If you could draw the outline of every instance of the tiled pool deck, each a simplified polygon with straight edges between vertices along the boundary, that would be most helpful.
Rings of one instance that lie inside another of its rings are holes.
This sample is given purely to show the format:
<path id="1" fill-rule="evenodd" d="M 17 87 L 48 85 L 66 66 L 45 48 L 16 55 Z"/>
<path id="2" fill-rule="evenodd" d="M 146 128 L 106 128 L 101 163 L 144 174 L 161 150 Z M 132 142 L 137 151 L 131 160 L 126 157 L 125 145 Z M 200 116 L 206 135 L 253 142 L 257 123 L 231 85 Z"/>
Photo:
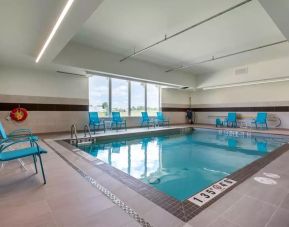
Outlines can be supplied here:
<path id="1" fill-rule="evenodd" d="M 44 165 L 47 176 L 47 185 L 43 186 L 41 176 L 34 174 L 33 166 L 30 159 L 24 159 L 27 170 L 22 169 L 17 161 L 8 163 L 0 172 L 0 226 L 135 226 L 140 226 L 136 220 L 136 216 L 141 219 L 143 225 L 160 226 L 236 226 L 252 227 L 257 226 L 289 226 L 289 152 L 284 153 L 255 174 L 236 187 L 186 223 L 176 217 L 100 169 L 90 164 L 58 143 L 53 140 L 67 138 L 67 134 L 42 135 L 43 141 L 39 143 L 48 150 L 48 154 L 44 156 Z M 255 176 L 262 177 L 264 172 L 274 173 L 280 175 L 280 179 L 273 179 L 278 183 L 274 185 L 261 184 L 253 180 Z M 289 135 L 289 131 L 283 130 L 270 130 L 269 133 Z M 131 129 L 130 132 L 148 129 Z M 73 164 L 77 168 L 73 168 L 69 163 Z M 92 178 L 84 178 L 83 174 Z M 199 127 L 212 127 L 203 125 Z M 111 194 L 103 190 L 107 189 Z"/>

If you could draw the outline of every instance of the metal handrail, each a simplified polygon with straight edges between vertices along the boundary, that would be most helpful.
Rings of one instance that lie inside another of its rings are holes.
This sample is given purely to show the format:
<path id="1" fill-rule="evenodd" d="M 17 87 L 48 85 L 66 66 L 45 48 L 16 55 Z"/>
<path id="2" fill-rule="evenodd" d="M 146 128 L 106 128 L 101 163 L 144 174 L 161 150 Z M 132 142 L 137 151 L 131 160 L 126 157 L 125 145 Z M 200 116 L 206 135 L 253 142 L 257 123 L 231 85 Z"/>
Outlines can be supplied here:
<path id="1" fill-rule="evenodd" d="M 84 127 L 84 136 L 85 138 L 88 132 L 90 140 L 92 139 L 90 128 L 88 124 L 87 123 Z"/>
<path id="2" fill-rule="evenodd" d="M 76 145 L 78 145 L 78 139 L 76 126 L 74 123 L 71 127 L 71 138 L 72 140 L 74 135 L 76 140 Z"/>

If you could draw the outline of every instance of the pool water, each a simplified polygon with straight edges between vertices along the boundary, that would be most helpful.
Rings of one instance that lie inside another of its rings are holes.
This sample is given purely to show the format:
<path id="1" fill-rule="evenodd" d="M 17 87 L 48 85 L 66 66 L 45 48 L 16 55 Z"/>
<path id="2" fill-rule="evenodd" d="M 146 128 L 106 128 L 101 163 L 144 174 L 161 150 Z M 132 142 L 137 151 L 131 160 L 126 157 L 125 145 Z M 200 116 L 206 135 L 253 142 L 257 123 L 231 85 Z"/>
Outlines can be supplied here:
<path id="1" fill-rule="evenodd" d="M 79 148 L 105 162 L 112 166 L 173 197 L 180 201 L 187 199 L 205 188 L 258 159 L 285 143 L 288 139 L 280 138 L 273 136 L 246 136 L 234 133 L 223 133 L 222 131 L 210 130 L 195 130 L 189 133 L 156 136 L 109 141 L 100 143 L 95 143 L 88 145 L 80 145 Z"/>

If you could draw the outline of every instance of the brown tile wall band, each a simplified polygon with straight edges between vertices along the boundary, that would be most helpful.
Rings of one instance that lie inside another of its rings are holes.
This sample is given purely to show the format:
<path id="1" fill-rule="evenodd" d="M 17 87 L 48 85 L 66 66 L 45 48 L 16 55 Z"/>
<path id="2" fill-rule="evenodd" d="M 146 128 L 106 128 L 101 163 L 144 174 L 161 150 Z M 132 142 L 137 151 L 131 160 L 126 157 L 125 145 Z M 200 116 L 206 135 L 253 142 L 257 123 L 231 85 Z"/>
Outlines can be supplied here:
<path id="1" fill-rule="evenodd" d="M 164 112 L 185 112 L 189 109 L 190 109 L 195 112 L 228 112 L 232 111 L 239 112 L 262 112 L 260 111 L 267 112 L 289 112 L 289 106 L 265 106 L 261 107 L 215 107 L 195 108 L 185 108 L 167 107 L 163 107 L 162 110 Z"/>
<path id="2" fill-rule="evenodd" d="M 87 105 L 80 105 L 60 104 L 47 104 L 27 103 L 20 103 L 22 104 L 16 103 L 0 103 L 0 111 L 9 111 L 19 106 L 28 110 L 29 111 L 87 111 L 89 110 L 89 106 Z"/>

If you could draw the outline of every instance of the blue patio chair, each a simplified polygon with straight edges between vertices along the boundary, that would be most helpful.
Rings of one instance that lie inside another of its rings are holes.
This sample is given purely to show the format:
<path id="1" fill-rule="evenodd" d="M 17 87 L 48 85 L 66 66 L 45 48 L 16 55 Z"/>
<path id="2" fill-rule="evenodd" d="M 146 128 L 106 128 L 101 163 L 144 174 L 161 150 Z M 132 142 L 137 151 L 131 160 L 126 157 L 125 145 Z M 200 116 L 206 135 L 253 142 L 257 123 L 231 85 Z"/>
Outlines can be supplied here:
<path id="1" fill-rule="evenodd" d="M 126 124 L 126 120 L 124 119 L 120 116 L 120 112 L 112 112 L 111 128 L 112 129 L 115 125 L 116 130 L 121 129 L 122 127 L 122 125 L 125 129 L 126 130 L 127 128 Z"/>
<path id="2" fill-rule="evenodd" d="M 166 123 L 168 127 L 169 125 L 169 120 L 165 118 L 163 112 L 157 112 L 156 121 L 156 123 L 158 126 L 163 125 L 163 127 Z"/>
<path id="3" fill-rule="evenodd" d="M 237 116 L 236 112 L 229 112 L 226 120 L 225 121 L 227 127 L 235 127 L 236 129 L 237 125 Z"/>
<path id="4" fill-rule="evenodd" d="M 104 132 L 106 131 L 105 123 L 104 121 L 99 119 L 98 112 L 89 112 L 89 125 L 90 129 L 92 127 L 95 135 L 96 131 L 96 127 L 99 131 L 100 128 L 103 128 Z"/>
<path id="5" fill-rule="evenodd" d="M 237 147 L 238 143 L 238 141 L 237 140 L 233 138 L 229 138 L 228 141 L 228 147 L 231 149 L 235 149 Z"/>
<path id="6" fill-rule="evenodd" d="M 223 127 L 223 122 L 220 118 L 216 118 L 215 125 L 217 127 Z"/>
<path id="7" fill-rule="evenodd" d="M 267 146 L 267 142 L 262 141 L 258 141 L 256 145 L 257 145 L 257 150 L 260 152 L 267 152 L 268 150 Z"/>
<path id="8" fill-rule="evenodd" d="M 46 184 L 46 180 L 42 161 L 41 156 L 41 154 L 46 153 L 47 153 L 44 149 L 39 146 L 35 140 L 32 140 L 28 138 L 24 139 L 20 139 L 16 141 L 8 143 L 5 145 L 3 145 L 0 154 L 0 161 L 4 162 L 22 158 L 26 157 L 31 156 L 33 157 L 34 165 L 36 173 L 38 173 L 37 166 L 36 161 L 37 163 L 37 156 L 38 156 L 41 168 L 44 184 Z M 28 146 L 24 148 L 14 149 L 12 151 L 12 146 L 19 144 L 20 143 L 25 143 L 29 144 Z"/>
<path id="9" fill-rule="evenodd" d="M 1 122 L 0 123 L 0 152 L 2 148 L 2 146 L 7 145 L 7 144 L 18 140 L 27 139 L 27 138 L 31 140 L 32 141 L 38 141 L 39 138 L 37 136 L 33 135 L 30 129 L 19 129 L 15 130 L 8 134 L 6 132 Z"/>
<path id="10" fill-rule="evenodd" d="M 252 123 L 255 124 L 257 130 L 258 125 L 262 126 L 261 127 L 265 126 L 266 128 L 267 129 L 268 129 L 267 120 L 267 113 L 265 112 L 258 112 L 257 115 L 256 119 L 253 120 Z"/>
<path id="11" fill-rule="evenodd" d="M 151 119 L 149 118 L 151 117 L 149 117 L 147 112 L 141 112 L 141 127 L 145 125 L 146 126 L 149 128 L 150 124 L 151 125 L 155 127 L 155 121 Z"/>

